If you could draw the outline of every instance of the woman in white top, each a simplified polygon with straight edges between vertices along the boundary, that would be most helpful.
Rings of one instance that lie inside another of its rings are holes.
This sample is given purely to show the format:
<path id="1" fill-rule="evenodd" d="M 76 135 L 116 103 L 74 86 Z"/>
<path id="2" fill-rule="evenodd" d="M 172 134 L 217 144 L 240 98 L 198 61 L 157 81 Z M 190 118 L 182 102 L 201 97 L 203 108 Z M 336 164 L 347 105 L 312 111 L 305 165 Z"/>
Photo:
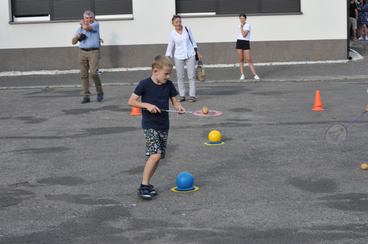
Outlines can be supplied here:
<path id="1" fill-rule="evenodd" d="M 199 61 L 202 57 L 198 50 L 196 42 L 191 32 L 190 28 L 182 25 L 181 17 L 175 14 L 172 18 L 172 24 L 174 28 L 170 33 L 169 40 L 165 56 L 173 57 L 174 56 L 174 60 L 176 69 L 179 94 L 178 101 L 185 101 L 184 71 L 184 65 L 188 66 L 187 67 L 187 73 L 189 81 L 189 95 L 188 102 L 195 102 L 197 98 L 196 96 L 195 77 L 196 51 Z M 173 56 L 173 51 L 175 47 L 174 55 Z"/>
<path id="2" fill-rule="evenodd" d="M 256 73 L 253 63 L 253 59 L 250 51 L 251 29 L 251 28 L 250 24 L 246 22 L 247 18 L 245 14 L 243 13 L 239 15 L 240 24 L 239 27 L 240 30 L 237 38 L 236 47 L 239 58 L 240 67 L 240 71 L 241 75 L 240 80 L 244 80 L 245 79 L 244 72 L 244 60 L 248 63 L 250 70 L 251 71 L 253 75 L 255 80 L 260 80 L 259 76 Z"/>

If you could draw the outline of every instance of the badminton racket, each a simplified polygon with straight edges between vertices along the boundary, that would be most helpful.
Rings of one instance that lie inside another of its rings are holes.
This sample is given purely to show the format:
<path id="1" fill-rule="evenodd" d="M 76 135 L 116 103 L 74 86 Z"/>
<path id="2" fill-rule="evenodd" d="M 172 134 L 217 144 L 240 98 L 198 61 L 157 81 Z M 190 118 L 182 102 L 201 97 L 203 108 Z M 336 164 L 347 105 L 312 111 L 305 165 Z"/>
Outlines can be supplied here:
<path id="1" fill-rule="evenodd" d="M 172 110 L 168 109 L 168 110 L 163 109 L 159 109 L 163 112 L 171 113 L 175 113 L 190 114 L 201 117 L 210 117 L 219 116 L 223 114 L 221 111 L 213 110 L 209 110 L 207 114 L 205 114 L 201 111 L 203 110 L 190 111 L 180 112 L 176 110 Z M 147 110 L 146 108 L 145 110 Z"/>
<path id="2" fill-rule="evenodd" d="M 344 141 L 348 135 L 348 129 L 351 124 L 359 120 L 367 111 L 364 111 L 358 116 L 354 119 L 349 122 L 345 123 L 347 124 L 339 123 L 335 124 L 331 126 L 326 130 L 325 135 L 325 140 L 330 144 L 334 144 L 336 145 Z"/>
<path id="3" fill-rule="evenodd" d="M 208 110 L 208 113 L 203 113 L 202 110 L 198 110 L 194 111 L 187 111 L 183 113 L 186 113 L 191 114 L 196 116 L 205 117 L 211 117 L 218 116 L 222 115 L 222 112 L 215 110 Z M 170 113 L 178 113 L 178 111 L 174 110 L 160 110 L 162 111 Z"/>

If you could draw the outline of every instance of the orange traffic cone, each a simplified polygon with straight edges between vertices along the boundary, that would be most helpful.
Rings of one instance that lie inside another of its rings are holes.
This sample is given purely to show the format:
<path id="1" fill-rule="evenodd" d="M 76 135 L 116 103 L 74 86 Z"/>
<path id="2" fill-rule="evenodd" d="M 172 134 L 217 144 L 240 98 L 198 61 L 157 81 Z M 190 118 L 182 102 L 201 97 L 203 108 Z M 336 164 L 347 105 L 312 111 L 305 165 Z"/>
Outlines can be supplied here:
<path id="1" fill-rule="evenodd" d="M 316 90 L 315 95 L 314 105 L 312 110 L 316 112 L 322 112 L 324 110 L 323 107 L 322 101 L 320 93 L 320 90 Z"/>
<path id="2" fill-rule="evenodd" d="M 132 107 L 130 115 L 133 116 L 140 116 L 141 114 L 141 109 L 136 107 Z"/>

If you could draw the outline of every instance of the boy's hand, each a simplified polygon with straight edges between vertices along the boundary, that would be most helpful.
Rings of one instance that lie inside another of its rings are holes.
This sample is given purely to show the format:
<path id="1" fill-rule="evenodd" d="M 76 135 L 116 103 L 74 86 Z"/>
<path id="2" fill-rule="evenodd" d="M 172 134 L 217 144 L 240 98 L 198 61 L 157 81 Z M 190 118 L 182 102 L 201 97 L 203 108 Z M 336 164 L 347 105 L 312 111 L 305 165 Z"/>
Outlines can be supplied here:
<path id="1" fill-rule="evenodd" d="M 146 108 L 150 113 L 161 113 L 161 111 L 157 106 L 150 104 L 148 104 Z"/>
<path id="2" fill-rule="evenodd" d="M 183 114 L 187 112 L 186 111 L 185 108 L 180 105 L 175 109 L 177 110 L 179 114 Z"/>

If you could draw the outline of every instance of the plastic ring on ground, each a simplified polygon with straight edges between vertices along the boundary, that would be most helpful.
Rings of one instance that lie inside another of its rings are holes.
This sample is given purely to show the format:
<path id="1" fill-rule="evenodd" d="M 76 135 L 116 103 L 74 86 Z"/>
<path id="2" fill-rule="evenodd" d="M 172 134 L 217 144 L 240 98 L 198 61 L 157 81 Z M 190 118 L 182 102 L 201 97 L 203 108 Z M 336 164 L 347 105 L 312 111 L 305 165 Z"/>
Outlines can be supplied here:
<path id="1" fill-rule="evenodd" d="M 177 190 L 177 187 L 173 187 L 170 189 L 172 192 L 179 193 L 188 193 L 195 192 L 199 190 L 199 187 L 198 186 L 194 186 L 194 189 L 190 190 L 183 191 Z"/>
<path id="2" fill-rule="evenodd" d="M 204 144 L 207 146 L 218 146 L 226 144 L 222 141 L 220 142 L 215 142 L 217 143 L 213 142 L 205 142 Z"/>
<path id="3" fill-rule="evenodd" d="M 198 111 L 194 111 L 192 114 L 196 116 L 206 117 L 219 116 L 223 114 L 221 111 L 214 110 L 210 110 L 209 109 L 208 114 L 203 114 L 202 110 L 196 110 Z"/>

